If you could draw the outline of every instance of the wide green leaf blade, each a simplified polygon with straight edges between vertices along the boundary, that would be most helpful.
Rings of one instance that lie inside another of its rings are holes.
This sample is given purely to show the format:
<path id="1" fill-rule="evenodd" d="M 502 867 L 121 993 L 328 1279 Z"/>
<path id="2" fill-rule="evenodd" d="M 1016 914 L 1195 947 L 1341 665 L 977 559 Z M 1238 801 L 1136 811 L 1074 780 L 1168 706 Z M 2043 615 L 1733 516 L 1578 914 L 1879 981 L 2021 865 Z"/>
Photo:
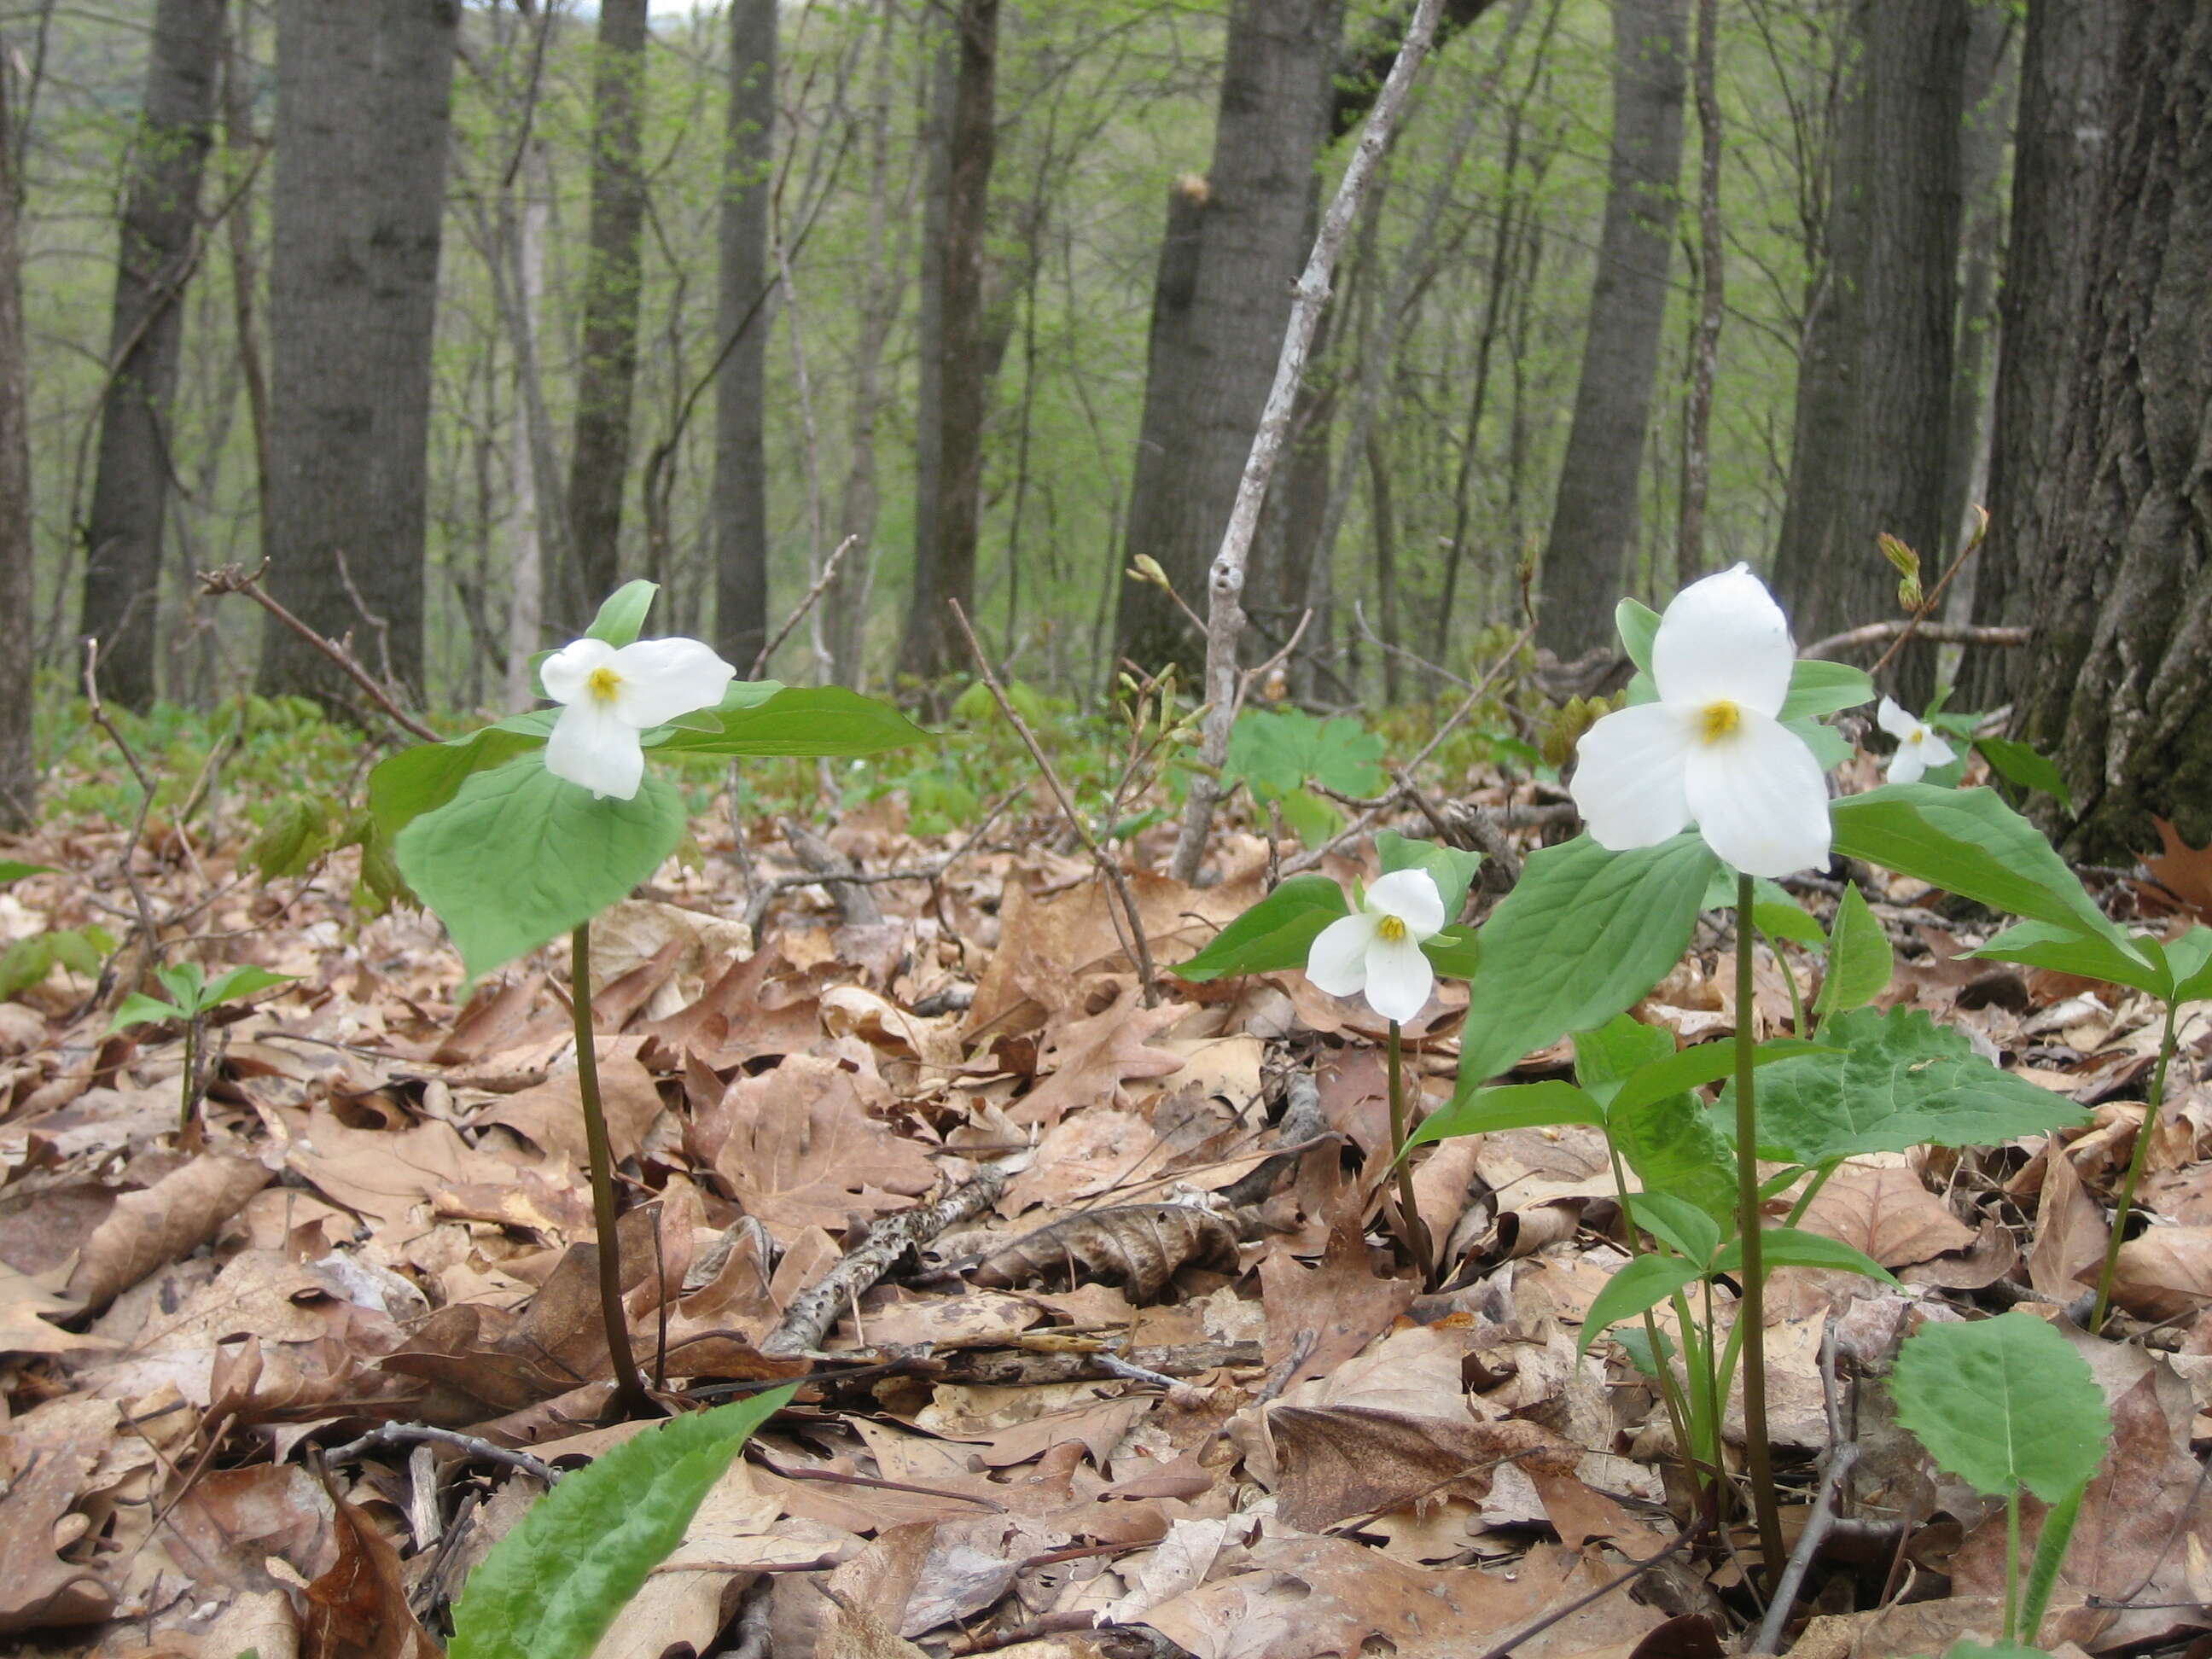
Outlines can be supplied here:
<path id="1" fill-rule="evenodd" d="M 1703 1276 L 1700 1266 L 1685 1258 L 1653 1254 L 1637 1256 L 1613 1274 L 1593 1300 L 1583 1321 L 1577 1348 L 1578 1355 L 1609 1326 L 1638 1316 Z"/>
<path id="2" fill-rule="evenodd" d="M 56 866 L 12 860 L 0 860 L 0 884 L 6 884 L 39 874 L 53 872 Z"/>
<path id="3" fill-rule="evenodd" d="M 2106 916 L 2042 834 L 1988 788 L 1956 790 L 1913 784 L 1888 786 L 1835 801 L 1831 809 L 1834 851 L 1907 874 L 2001 911 L 2050 922 L 2127 947 L 2124 934 Z"/>
<path id="4" fill-rule="evenodd" d="M 1924 1011 L 1860 1009 L 1833 1016 L 1821 1027 L 1821 1051 L 1787 1059 L 1763 1070 L 1757 1088 L 1762 1157 L 1814 1165 L 1861 1154 L 1904 1151 L 1920 1144 L 1960 1146 L 1994 1144 L 2088 1121 L 2085 1110 L 1980 1059 L 1964 1034 L 1936 1025 Z M 1712 1116 L 1723 1129 L 1733 1121 L 1733 1084 Z"/>
<path id="5" fill-rule="evenodd" d="M 1723 1239 L 1719 1223 L 1711 1212 L 1678 1194 L 1661 1192 L 1647 1192 L 1632 1195 L 1627 1201 L 1632 1221 L 1686 1257 L 1705 1267 L 1713 1261 Z"/>
<path id="6" fill-rule="evenodd" d="M 2022 921 L 1990 937 L 1979 949 L 1969 954 L 1977 957 L 2014 963 L 2125 985 L 2165 998 L 2172 989 L 2170 972 L 2158 963 L 2142 959 L 2149 954 L 2140 942 L 2125 948 L 2107 939 L 2044 921 Z"/>
<path id="7" fill-rule="evenodd" d="M 1313 940 L 1331 922 L 1350 914 L 1346 896 L 1335 882 L 1318 874 L 1291 877 L 1224 927 L 1196 957 L 1170 970 L 1185 980 L 1200 982 L 1229 975 L 1304 969 Z"/>
<path id="8" fill-rule="evenodd" d="M 1638 1021 L 1632 1014 L 1622 1013 L 1592 1030 L 1577 1032 L 1572 1040 L 1577 1081 L 1594 1092 L 1606 1092 L 1604 1085 L 1617 1085 L 1644 1066 L 1665 1060 L 1677 1051 L 1676 1038 L 1671 1030 Z"/>
<path id="9" fill-rule="evenodd" d="M 1623 598 L 1616 605 L 1615 623 L 1626 651 L 1638 671 L 1648 675 L 1651 671 L 1652 647 L 1662 617 L 1659 612 L 1633 598 Z"/>
<path id="10" fill-rule="evenodd" d="M 532 734 L 503 722 L 443 743 L 419 744 L 387 757 L 371 770 L 368 781 L 369 805 L 375 825 L 387 841 L 394 838 L 416 817 L 446 805 L 471 775 L 503 765 L 525 751 L 543 744 L 552 721 L 547 710 L 544 730 Z"/>
<path id="11" fill-rule="evenodd" d="M 246 965 L 231 969 L 206 987 L 201 999 L 204 1006 L 212 1006 L 281 984 L 292 982 L 295 976 L 274 973 L 255 965 Z"/>
<path id="12" fill-rule="evenodd" d="M 1468 891 L 1482 862 L 1482 854 L 1430 842 L 1407 837 L 1388 830 L 1376 833 L 1375 842 L 1382 871 L 1386 873 L 1409 867 L 1428 872 L 1437 887 L 1448 923 L 1456 919 L 1464 908 Z"/>
<path id="13" fill-rule="evenodd" d="M 1820 1018 L 1863 1006 L 1888 987 L 1893 970 L 1893 953 L 1884 929 L 1856 885 L 1847 883 L 1834 921 L 1822 987 L 1814 1010 Z"/>
<path id="14" fill-rule="evenodd" d="M 1474 1133 L 1568 1124 L 1602 1125 L 1604 1111 L 1588 1093 L 1558 1079 L 1540 1082 L 1482 1090 L 1465 1097 L 1457 1097 L 1426 1117 L 1408 1133 L 1406 1148 Z"/>
<path id="15" fill-rule="evenodd" d="M 658 584 L 643 579 L 635 579 L 621 586 L 601 604 L 586 636 L 601 641 L 618 649 L 636 641 L 659 589 Z"/>
<path id="16" fill-rule="evenodd" d="M 144 1024 L 156 1024 L 170 1020 L 185 1021 L 191 1018 L 185 1009 L 141 993 L 131 993 L 116 1008 L 106 1030 L 109 1036 L 131 1026 Z"/>
<path id="17" fill-rule="evenodd" d="M 471 1573 L 454 1608 L 451 1659 L 584 1659 L 659 1563 L 677 1547 L 699 1505 L 753 1431 L 789 1401 L 793 1389 L 787 1387 L 644 1430 L 564 1479 L 540 1499 Z"/>
<path id="18" fill-rule="evenodd" d="M 1475 929 L 1460 924 L 1445 929 L 1421 942 L 1421 947 L 1436 973 L 1441 976 L 1461 979 L 1471 979 L 1479 968 L 1480 957 L 1479 937 Z"/>
<path id="19" fill-rule="evenodd" d="M 674 788 L 647 775 L 634 799 L 596 799 L 586 789 L 551 775 L 534 755 L 467 778 L 450 802 L 412 821 L 396 840 L 395 854 L 408 883 L 447 925 L 471 981 L 588 920 L 652 875 L 678 844 L 686 819 L 681 797 Z"/>
<path id="20" fill-rule="evenodd" d="M 927 738 L 931 735 L 890 705 L 838 686 L 777 687 L 758 701 L 734 707 L 727 696 L 720 708 L 708 713 L 719 717 L 719 729 L 714 732 L 675 728 L 656 746 L 655 753 L 728 756 L 849 757 L 870 755 Z"/>
<path id="21" fill-rule="evenodd" d="M 2103 1394 L 2087 1363 L 2058 1332 L 2028 1313 L 2016 1310 L 1990 1320 L 1924 1325 L 1902 1345 L 1890 1382 L 1899 1421 L 1918 1438 L 1937 1463 L 1989 1497 L 2005 1497 L 2021 1486 L 2048 1504 L 2057 1502 L 2092 1479 L 2103 1462 L 2112 1426 Z"/>
<path id="22" fill-rule="evenodd" d="M 2062 775 L 2051 760 L 2025 743 L 1992 737 L 1977 738 L 1974 744 L 1996 772 L 2024 789 L 2041 791 L 2054 797 L 2069 813 L 2073 811 L 2070 793 Z"/>
<path id="23" fill-rule="evenodd" d="M 1802 659 L 1795 665 L 1784 702 L 1776 718 L 1785 722 L 1818 716 L 1858 706 L 1875 699 L 1875 685 L 1865 672 L 1850 665 L 1820 659 Z"/>
<path id="24" fill-rule="evenodd" d="M 1469 1015 L 1463 1039 L 1459 1091 L 1468 1095 L 1525 1054 L 1571 1032 L 1595 1027 L 1635 1004 L 1676 963 L 1687 945 L 1715 858 L 1699 837 L 1690 832 L 1650 848 L 1613 854 L 1585 835 L 1530 855 L 1520 881 L 1480 929 L 1481 959 L 1470 986 Z"/>
<path id="25" fill-rule="evenodd" d="M 2198 923 L 2178 939 L 2165 945 L 2164 950 L 2171 976 L 2177 981 L 2171 998 L 2177 1002 L 2200 1000 L 2212 996 L 2212 930 Z"/>
<path id="26" fill-rule="evenodd" d="M 1737 1047 L 1731 1039 L 1698 1044 L 1641 1066 L 1624 1081 L 1607 1103 L 1608 1113 L 1624 1111 L 1725 1079 L 1734 1073 Z M 1806 1054 L 1821 1052 L 1821 1046 L 1808 1041 L 1780 1037 L 1754 1046 L 1752 1057 L 1754 1066 L 1765 1066 Z"/>
<path id="27" fill-rule="evenodd" d="M 1708 1121 L 1703 1102 L 1691 1094 L 1680 1093 L 1626 1108 L 1608 1108 L 1606 1124 L 1607 1135 L 1646 1192 L 1670 1194 L 1719 1219 L 1733 1217 L 1736 1201 L 1736 1172 L 1732 1142 Z"/>
<path id="28" fill-rule="evenodd" d="M 1891 1284 L 1898 1283 L 1892 1273 L 1871 1257 L 1847 1243 L 1814 1231 L 1788 1227 L 1763 1229 L 1760 1236 L 1764 1264 L 1769 1267 L 1790 1266 L 1849 1271 Z M 1742 1240 L 1732 1239 L 1721 1252 L 1715 1270 L 1735 1273 L 1742 1267 Z"/>

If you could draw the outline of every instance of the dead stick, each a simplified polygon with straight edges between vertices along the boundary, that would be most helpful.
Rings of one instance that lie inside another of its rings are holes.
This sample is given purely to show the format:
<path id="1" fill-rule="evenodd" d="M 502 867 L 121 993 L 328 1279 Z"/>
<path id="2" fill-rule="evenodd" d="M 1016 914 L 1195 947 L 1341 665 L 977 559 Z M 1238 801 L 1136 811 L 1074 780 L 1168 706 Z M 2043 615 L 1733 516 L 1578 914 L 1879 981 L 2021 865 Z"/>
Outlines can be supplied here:
<path id="1" fill-rule="evenodd" d="M 847 536 L 833 551 L 809 591 L 756 656 L 748 671 L 748 679 L 757 679 L 763 672 L 775 653 L 810 612 L 833 580 L 845 554 L 860 540 L 858 533 Z"/>
<path id="2" fill-rule="evenodd" d="M 266 561 L 251 573 L 237 564 L 198 572 L 204 593 L 216 596 L 239 592 L 253 600 L 283 625 L 330 660 L 368 696 L 380 712 L 411 735 L 424 742 L 441 742 L 441 735 L 404 710 L 386 687 L 380 684 L 343 645 L 322 635 L 267 592 L 259 581 L 268 565 Z"/>
<path id="3" fill-rule="evenodd" d="M 2002 626 L 1924 623 L 1911 630 L 1915 636 L 1929 642 L 1999 647 L 2023 647 L 2031 642 L 2032 629 L 2024 626 Z M 1909 619 L 1884 621 L 1866 624 L 1814 641 L 1799 653 L 1802 659 L 1825 658 L 1846 651 L 1900 638 L 1911 626 Z"/>

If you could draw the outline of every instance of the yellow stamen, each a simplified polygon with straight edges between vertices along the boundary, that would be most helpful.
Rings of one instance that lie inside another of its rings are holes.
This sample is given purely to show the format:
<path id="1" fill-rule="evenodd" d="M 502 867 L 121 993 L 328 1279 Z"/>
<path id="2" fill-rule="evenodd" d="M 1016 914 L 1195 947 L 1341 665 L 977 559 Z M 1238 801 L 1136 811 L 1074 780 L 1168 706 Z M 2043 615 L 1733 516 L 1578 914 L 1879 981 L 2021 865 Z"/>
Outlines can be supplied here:
<path id="1" fill-rule="evenodd" d="M 1395 943 L 1401 941 L 1407 937 L 1407 928 L 1403 920 L 1394 915 L 1385 915 L 1378 921 L 1376 931 L 1379 938 L 1388 942 Z"/>
<path id="2" fill-rule="evenodd" d="M 1702 738 L 1709 744 L 1734 732 L 1741 723 L 1741 711 L 1737 704 L 1730 701 L 1723 700 L 1712 702 L 1705 708 L 1700 715 Z"/>
<path id="3" fill-rule="evenodd" d="M 1924 743 L 1927 739 L 1928 733 L 1924 726 L 1916 726 L 1913 729 L 1908 741 L 1916 744 Z"/>
<path id="4" fill-rule="evenodd" d="M 602 666 L 591 671 L 586 683 L 586 689 L 592 696 L 604 702 L 611 702 L 616 697 L 623 678 L 609 667 Z"/>

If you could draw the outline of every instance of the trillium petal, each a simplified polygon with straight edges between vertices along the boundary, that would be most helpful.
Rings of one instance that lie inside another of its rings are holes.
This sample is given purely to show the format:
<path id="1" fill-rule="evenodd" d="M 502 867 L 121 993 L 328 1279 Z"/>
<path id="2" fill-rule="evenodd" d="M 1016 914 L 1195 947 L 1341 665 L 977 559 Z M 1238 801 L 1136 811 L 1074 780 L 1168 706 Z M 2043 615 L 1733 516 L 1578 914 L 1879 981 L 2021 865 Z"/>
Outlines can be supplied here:
<path id="1" fill-rule="evenodd" d="M 1424 939 L 1441 931 L 1446 921 L 1441 896 L 1432 875 L 1422 869 L 1404 869 L 1384 874 L 1365 890 L 1365 908 L 1370 914 L 1395 915 L 1401 920 L 1414 939 Z"/>
<path id="2" fill-rule="evenodd" d="M 1634 706 L 1604 716 L 1585 732 L 1577 744 L 1578 763 L 1570 792 L 1593 837 L 1603 847 L 1616 852 L 1656 844 L 1681 830 L 1692 819 L 1684 789 L 1685 769 L 1692 738 L 1689 720 L 1681 711 L 1661 702 Z"/>
<path id="3" fill-rule="evenodd" d="M 614 653 L 607 665 L 620 678 L 614 700 L 614 709 L 624 721 L 640 729 L 654 726 L 681 714 L 717 704 L 737 671 L 702 641 L 681 637 L 635 641 Z"/>
<path id="4" fill-rule="evenodd" d="M 1434 982 L 1434 970 L 1417 942 L 1410 936 L 1395 941 L 1376 937 L 1365 951 L 1365 996 L 1370 1006 L 1385 1018 L 1402 1024 L 1413 1020 L 1428 1001 Z"/>
<path id="5" fill-rule="evenodd" d="M 1653 677 L 1662 702 L 1702 707 L 1717 701 L 1733 702 L 1747 710 L 1771 716 L 1782 708 L 1796 661 L 1786 619 L 1765 584 L 1741 562 L 1731 569 L 1705 578 L 1681 590 L 1665 610 L 1652 647 Z"/>
<path id="6" fill-rule="evenodd" d="M 588 637 L 577 640 L 549 657 L 540 667 L 540 679 L 549 697 L 565 705 L 575 703 L 585 693 L 587 680 L 593 671 L 605 665 L 617 654 L 614 648 L 603 641 Z"/>
<path id="7" fill-rule="evenodd" d="M 1956 753 L 1947 741 L 1930 729 L 1916 746 L 1920 751 L 1924 769 L 1931 769 L 1948 765 L 1957 758 Z"/>
<path id="8" fill-rule="evenodd" d="M 1900 739 L 1910 737 L 1920 722 L 1891 698 L 1885 696 L 1881 699 L 1877 708 L 1876 722 L 1881 730 Z"/>
<path id="9" fill-rule="evenodd" d="M 640 730 L 622 720 L 610 705 L 597 697 L 587 696 L 564 708 L 547 742 L 544 757 L 547 769 L 561 778 L 590 789 L 595 796 L 629 799 L 635 798 L 642 778 L 643 757 Z"/>
<path id="10" fill-rule="evenodd" d="M 1688 807 L 1709 847 L 1722 859 L 1743 874 L 1776 878 L 1827 862 L 1832 837 L 1826 780 L 1814 754 L 1804 741 L 1771 718 L 1746 712 L 1735 731 L 1722 741 L 1692 746 L 1684 778 Z"/>
<path id="11" fill-rule="evenodd" d="M 1928 758 L 1923 745 L 1909 743 L 1901 744 L 1887 762 L 1885 775 L 1888 783 L 1910 784 L 1918 781 L 1928 769 Z"/>
<path id="12" fill-rule="evenodd" d="M 1348 996 L 1359 993 L 1366 983 L 1368 950 L 1376 939 L 1377 918 L 1364 912 L 1343 917 L 1324 927 L 1310 945 L 1306 975 L 1317 988 L 1332 995 Z"/>

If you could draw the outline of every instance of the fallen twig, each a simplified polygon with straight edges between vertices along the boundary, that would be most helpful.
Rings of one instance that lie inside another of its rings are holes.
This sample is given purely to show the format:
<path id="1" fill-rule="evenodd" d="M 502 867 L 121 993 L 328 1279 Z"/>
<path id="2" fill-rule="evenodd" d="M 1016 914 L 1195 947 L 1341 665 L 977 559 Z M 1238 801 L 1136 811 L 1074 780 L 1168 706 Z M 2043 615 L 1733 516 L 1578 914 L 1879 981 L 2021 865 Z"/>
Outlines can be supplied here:
<path id="1" fill-rule="evenodd" d="M 197 573 L 204 592 L 215 597 L 236 592 L 251 599 L 289 629 L 329 659 L 364 692 L 379 711 L 409 734 L 424 742 L 442 742 L 441 734 L 402 708 L 391 692 L 362 665 L 345 645 L 323 636 L 265 591 L 260 581 L 268 567 L 266 561 L 249 573 L 242 565 L 227 565 Z"/>
<path id="2" fill-rule="evenodd" d="M 1517 1647 L 1612 1593 L 1624 1588 L 1677 1553 L 1702 1533 L 1706 1523 L 1702 1516 L 1657 1553 L 1640 1561 L 1632 1563 L 1627 1570 L 1606 1583 L 1550 1612 L 1482 1654 L 1480 1659 L 1506 1659 Z"/>
<path id="3" fill-rule="evenodd" d="M 1778 1580 L 1764 1619 L 1746 1650 L 1752 1654 L 1775 1654 L 1806 1573 L 1837 1520 L 1837 1504 L 1843 1486 L 1859 1456 L 1858 1444 L 1845 1437 L 1838 1396 L 1835 1332 L 1832 1325 L 1824 1334 L 1819 1358 L 1830 1441 L 1822 1460 L 1822 1478 L 1817 1498 L 1798 1541 Z"/>
<path id="4" fill-rule="evenodd" d="M 342 1446 L 324 1454 L 328 1462 L 352 1462 L 377 1447 L 428 1444 L 459 1451 L 474 1458 L 508 1467 L 542 1480 L 550 1487 L 560 1480 L 562 1472 L 530 1454 L 501 1446 L 476 1436 L 423 1425 L 386 1422 Z"/>
<path id="5" fill-rule="evenodd" d="M 1836 653 L 1904 637 L 1909 633 L 1928 642 L 1994 647 L 2021 647 L 2029 644 L 2033 630 L 2027 627 L 1921 623 L 1916 627 L 1911 618 L 1867 623 L 1814 641 L 1800 651 L 1801 659 L 1829 658 Z"/>
<path id="6" fill-rule="evenodd" d="M 848 551 L 860 542 L 859 534 L 848 535 L 831 553 L 809 591 L 755 657 L 748 671 L 748 679 L 759 679 L 775 652 L 810 612 L 834 580 L 842 562 Z"/>

